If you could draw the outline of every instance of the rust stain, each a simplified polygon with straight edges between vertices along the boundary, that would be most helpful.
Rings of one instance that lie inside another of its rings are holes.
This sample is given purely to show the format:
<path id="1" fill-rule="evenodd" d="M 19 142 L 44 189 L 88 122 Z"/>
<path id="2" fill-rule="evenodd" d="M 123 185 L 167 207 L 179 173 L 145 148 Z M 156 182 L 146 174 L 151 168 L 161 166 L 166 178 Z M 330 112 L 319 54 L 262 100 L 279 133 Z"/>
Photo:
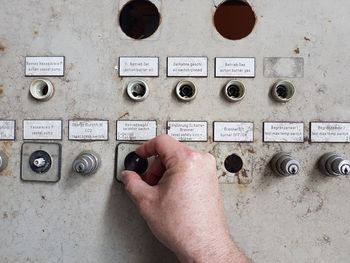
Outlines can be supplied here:
<path id="1" fill-rule="evenodd" d="M 3 96 L 4 92 L 4 88 L 1 84 L 0 86 L 0 97 Z"/>
<path id="2" fill-rule="evenodd" d="M 1 150 L 5 153 L 8 158 L 9 159 L 10 159 L 12 151 L 12 149 L 13 141 L 5 141 L 0 143 L 0 150 Z M 7 168 L 0 173 L 0 176 L 11 176 L 11 169 L 10 171 L 9 166 L 8 164 Z"/>
<path id="3" fill-rule="evenodd" d="M 118 120 L 120 120 L 124 118 L 129 116 L 129 112 L 126 112 L 123 114 L 119 117 L 118 116 Z"/>
<path id="4" fill-rule="evenodd" d="M 4 52 L 6 48 L 0 41 L 0 52 Z"/>
<path id="5" fill-rule="evenodd" d="M 307 37 L 304 37 L 304 40 L 307 41 L 311 41 L 311 39 Z"/>
<path id="6" fill-rule="evenodd" d="M 252 154 L 256 154 L 256 151 L 252 148 L 247 150 L 249 151 L 248 152 Z"/>
<path id="7" fill-rule="evenodd" d="M 298 48 L 297 47 L 294 51 L 294 53 L 299 54 L 300 54 L 300 49 Z"/>

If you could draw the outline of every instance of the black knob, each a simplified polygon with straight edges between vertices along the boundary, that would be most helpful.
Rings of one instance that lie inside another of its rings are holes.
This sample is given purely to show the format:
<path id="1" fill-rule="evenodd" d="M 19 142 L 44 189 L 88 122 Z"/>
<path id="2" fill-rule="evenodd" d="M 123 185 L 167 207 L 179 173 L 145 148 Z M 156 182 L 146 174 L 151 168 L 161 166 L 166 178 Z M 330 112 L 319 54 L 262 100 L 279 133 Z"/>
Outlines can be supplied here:
<path id="1" fill-rule="evenodd" d="M 124 164 L 125 170 L 133 171 L 141 175 L 146 172 L 146 171 L 148 167 L 148 160 L 139 156 L 136 152 L 130 152 L 126 157 L 124 161 Z"/>

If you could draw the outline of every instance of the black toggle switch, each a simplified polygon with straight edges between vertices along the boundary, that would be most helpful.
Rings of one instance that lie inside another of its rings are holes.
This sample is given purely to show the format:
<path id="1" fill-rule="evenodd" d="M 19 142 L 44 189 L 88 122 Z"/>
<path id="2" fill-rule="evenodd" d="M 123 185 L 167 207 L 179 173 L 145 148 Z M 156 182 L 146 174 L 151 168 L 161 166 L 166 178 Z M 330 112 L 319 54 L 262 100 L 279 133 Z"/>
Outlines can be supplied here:
<path id="1" fill-rule="evenodd" d="M 148 167 L 148 160 L 139 156 L 136 152 L 130 152 L 126 157 L 124 161 L 124 164 L 125 170 L 133 171 L 141 175 L 146 172 L 146 171 Z"/>

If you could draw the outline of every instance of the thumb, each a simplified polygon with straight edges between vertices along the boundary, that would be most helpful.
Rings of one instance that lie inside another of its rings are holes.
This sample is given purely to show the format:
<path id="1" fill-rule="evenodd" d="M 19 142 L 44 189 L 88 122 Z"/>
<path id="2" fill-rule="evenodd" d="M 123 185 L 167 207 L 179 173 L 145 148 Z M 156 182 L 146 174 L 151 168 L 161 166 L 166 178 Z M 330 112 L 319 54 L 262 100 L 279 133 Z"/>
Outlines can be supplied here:
<path id="1" fill-rule="evenodd" d="M 132 200 L 138 205 L 145 199 L 147 200 L 151 199 L 153 195 L 153 191 L 152 187 L 142 180 L 142 178 L 136 173 L 132 171 L 123 171 L 121 174 L 121 180 L 123 183 L 125 187 L 125 191 L 129 194 Z"/>

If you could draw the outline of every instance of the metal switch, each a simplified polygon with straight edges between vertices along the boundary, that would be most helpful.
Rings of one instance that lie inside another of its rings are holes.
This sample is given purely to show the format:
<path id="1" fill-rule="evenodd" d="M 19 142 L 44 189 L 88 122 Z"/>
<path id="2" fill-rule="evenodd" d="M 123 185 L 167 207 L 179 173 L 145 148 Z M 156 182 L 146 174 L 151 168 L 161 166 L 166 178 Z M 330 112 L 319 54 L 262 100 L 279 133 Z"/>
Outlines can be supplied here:
<path id="1" fill-rule="evenodd" d="M 77 173 L 84 175 L 88 175 L 92 174 L 96 172 L 100 165 L 100 158 L 96 153 L 90 152 L 83 152 L 77 157 L 73 163 L 73 170 Z"/>
<path id="2" fill-rule="evenodd" d="M 350 175 L 350 160 L 349 160 L 343 156 L 340 155 L 335 153 L 326 153 L 320 158 L 319 163 L 319 167 L 321 171 L 324 175 L 331 176 L 333 176 Z"/>
<path id="3" fill-rule="evenodd" d="M 278 175 L 281 176 L 289 176 L 296 175 L 300 172 L 301 168 L 301 166 L 298 160 L 296 160 L 288 153 L 287 153 L 282 152 L 275 155 L 270 162 L 271 169 Z"/>

